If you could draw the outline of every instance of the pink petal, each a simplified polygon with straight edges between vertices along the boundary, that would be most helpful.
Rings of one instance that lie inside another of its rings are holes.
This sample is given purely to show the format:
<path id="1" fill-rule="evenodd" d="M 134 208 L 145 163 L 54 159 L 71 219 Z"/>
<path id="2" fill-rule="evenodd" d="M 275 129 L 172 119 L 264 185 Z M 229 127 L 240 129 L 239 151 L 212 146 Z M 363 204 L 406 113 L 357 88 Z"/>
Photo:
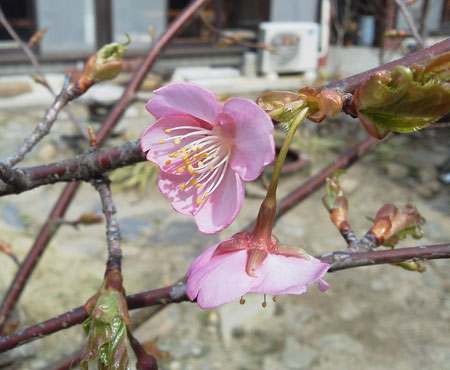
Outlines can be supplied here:
<path id="1" fill-rule="evenodd" d="M 218 114 L 222 109 L 222 105 L 217 100 L 213 93 L 196 84 L 189 83 L 177 82 L 153 91 L 157 95 L 147 103 L 146 108 L 151 114 L 158 118 L 171 114 L 182 113 L 186 113 L 201 119 L 212 124 L 216 123 L 216 118 Z"/>
<path id="2" fill-rule="evenodd" d="M 239 175 L 229 168 L 227 168 L 226 173 L 219 187 L 210 195 L 206 199 L 196 215 L 195 219 L 200 232 L 207 234 L 214 234 L 224 229 L 230 225 L 236 217 L 242 206 L 244 198 L 245 186 Z"/>
<path id="3" fill-rule="evenodd" d="M 329 284 L 324 280 L 323 279 L 319 279 L 318 282 L 319 290 L 322 292 L 324 292 L 329 288 Z"/>
<path id="4" fill-rule="evenodd" d="M 211 258 L 219 245 L 220 244 L 226 241 L 231 240 L 231 238 L 222 241 L 210 247 L 209 247 L 200 254 L 189 267 L 187 274 L 189 276 L 193 270 L 197 270 L 208 264 Z"/>
<path id="5" fill-rule="evenodd" d="M 170 158 L 168 155 L 178 150 L 181 146 L 185 146 L 196 139 L 194 138 L 186 138 L 178 145 L 168 138 L 174 135 L 182 135 L 191 131 L 189 129 L 177 130 L 168 134 L 163 130 L 181 126 L 202 127 L 198 120 L 191 116 L 186 114 L 172 114 L 159 119 L 148 128 L 141 137 L 141 147 L 144 152 L 147 152 L 147 160 L 151 161 L 157 164 L 161 171 L 172 173 L 176 174 L 176 169 L 185 164 L 181 157 L 175 158 Z M 165 164 L 167 160 L 172 160 L 170 165 Z M 159 143 L 164 140 L 163 144 Z"/>
<path id="6" fill-rule="evenodd" d="M 194 186 L 189 187 L 184 190 L 180 189 L 180 185 L 188 181 L 192 176 L 186 171 L 181 175 L 176 175 L 163 172 L 160 173 L 158 185 L 162 194 L 169 199 L 173 208 L 178 212 L 185 215 L 194 215 L 198 206 L 196 203 L 197 196 L 197 188 Z"/>
<path id="7" fill-rule="evenodd" d="M 280 255 L 269 254 L 262 264 L 259 270 L 255 272 L 258 277 L 258 281 L 249 292 L 261 293 L 273 295 L 288 294 L 300 294 L 305 292 L 307 286 L 319 280 L 326 272 L 329 268 L 328 264 L 323 263 L 319 260 L 313 257 L 308 260 L 302 258 L 288 257 Z"/>
<path id="8" fill-rule="evenodd" d="M 273 130 L 273 125 L 269 116 L 255 103 L 247 99 L 233 98 L 228 101 L 224 106 L 224 112 L 234 118 L 235 123 L 234 134 L 234 139 L 235 147 L 231 162 L 231 166 L 241 177 L 244 181 L 251 181 L 257 178 L 262 172 L 264 166 L 272 162 L 275 156 L 275 148 L 272 134 Z"/>
<path id="9" fill-rule="evenodd" d="M 208 260 L 203 257 L 204 265 L 198 264 L 190 268 L 187 281 L 186 290 L 188 297 L 193 301 L 196 297 L 198 305 L 202 308 L 213 308 L 230 302 L 246 294 L 253 283 L 254 279 L 248 276 L 245 272 L 245 266 L 248 253 L 244 250 L 239 252 L 216 256 Z M 210 250 L 214 250 L 217 245 L 207 249 L 204 253 L 211 254 Z"/>

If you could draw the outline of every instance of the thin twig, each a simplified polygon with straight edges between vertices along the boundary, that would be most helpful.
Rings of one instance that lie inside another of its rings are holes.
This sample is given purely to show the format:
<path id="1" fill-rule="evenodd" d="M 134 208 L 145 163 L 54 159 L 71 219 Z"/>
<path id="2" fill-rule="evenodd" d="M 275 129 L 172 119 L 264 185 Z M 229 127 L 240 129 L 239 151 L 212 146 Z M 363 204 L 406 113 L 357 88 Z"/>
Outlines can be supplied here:
<path id="1" fill-rule="evenodd" d="M 380 264 L 393 263 L 410 260 L 420 260 L 443 259 L 450 258 L 450 243 L 437 245 L 425 245 L 409 248 L 404 248 L 381 251 L 374 251 L 353 253 L 337 252 L 328 253 L 317 258 L 331 265 L 329 272 L 333 272 L 351 268 Z M 42 337 L 78 324 L 85 320 L 88 317 L 82 306 L 6 337 L 0 338 L 0 353 Z M 185 291 L 186 287 L 182 282 L 172 286 L 144 292 L 128 296 L 126 298 L 129 310 L 163 304 L 176 303 L 189 301 Z"/>
<path id="2" fill-rule="evenodd" d="M 108 274 L 108 269 L 117 269 L 120 274 L 122 255 L 121 246 L 120 242 L 121 238 L 119 226 L 115 215 L 117 211 L 114 205 L 110 189 L 110 181 L 105 175 L 100 178 L 96 179 L 91 182 L 98 192 L 101 199 L 103 211 L 106 221 L 106 232 L 108 247 L 108 252 L 107 271 L 104 276 Z"/>
<path id="3" fill-rule="evenodd" d="M 45 136 L 49 133 L 61 109 L 72 100 L 82 94 L 72 94 L 72 91 L 68 92 L 67 89 L 70 82 L 70 75 L 66 75 L 65 81 L 61 91 L 50 108 L 47 111 L 42 121 L 38 123 L 32 134 L 27 137 L 19 147 L 15 153 L 11 154 L 8 158 L 3 161 L 3 164 L 11 167 L 15 165 L 23 159 L 27 153 L 29 153 L 42 139 Z"/>
<path id="4" fill-rule="evenodd" d="M 53 222 L 63 217 L 69 206 L 80 184 L 79 182 L 67 184 L 51 212 L 47 221 L 43 226 L 32 247 L 22 264 L 21 268 L 17 273 L 4 296 L 2 304 L 0 308 L 0 331 L 4 325 L 21 294 L 29 277 L 37 264 L 41 255 L 43 254 L 57 227 Z M 128 101 L 133 97 L 150 69 L 154 64 L 161 52 L 191 19 L 200 8 L 207 4 L 209 0 L 195 0 L 187 7 L 183 11 L 178 18 L 174 20 L 161 37 L 153 46 L 134 74 L 126 88 L 122 96 L 110 112 L 103 123 L 97 135 L 97 143 L 100 147 L 112 130 L 119 121 L 128 105 Z"/>
<path id="5" fill-rule="evenodd" d="M 33 66 L 37 74 L 40 78 L 40 82 L 47 88 L 52 95 L 56 98 L 56 94 L 51 86 L 48 82 L 45 75 L 42 70 L 40 66 L 39 62 L 30 46 L 22 40 L 12 27 L 5 16 L 0 5 L 0 23 L 4 26 L 6 30 L 9 34 L 19 46 L 26 55 Z M 69 107 L 63 107 L 64 111 L 84 138 L 88 140 L 89 138 L 86 131 L 82 128 L 81 124 L 70 109 Z"/>
<path id="6" fill-rule="evenodd" d="M 402 0 L 394 0 L 397 6 L 398 6 L 404 17 L 413 36 L 419 45 L 422 50 L 425 46 L 425 44 L 416 27 L 413 21 L 410 13 L 405 4 Z"/>

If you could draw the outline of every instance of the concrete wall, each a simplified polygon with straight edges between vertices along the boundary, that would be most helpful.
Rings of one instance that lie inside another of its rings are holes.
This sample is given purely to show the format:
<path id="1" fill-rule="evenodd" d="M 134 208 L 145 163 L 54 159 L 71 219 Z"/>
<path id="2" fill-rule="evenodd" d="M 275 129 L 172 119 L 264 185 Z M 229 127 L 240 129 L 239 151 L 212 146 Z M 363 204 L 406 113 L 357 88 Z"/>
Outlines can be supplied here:
<path id="1" fill-rule="evenodd" d="M 271 0 L 270 21 L 278 22 L 282 21 L 286 21 L 295 22 L 302 21 L 317 22 L 319 19 L 318 0 Z"/>

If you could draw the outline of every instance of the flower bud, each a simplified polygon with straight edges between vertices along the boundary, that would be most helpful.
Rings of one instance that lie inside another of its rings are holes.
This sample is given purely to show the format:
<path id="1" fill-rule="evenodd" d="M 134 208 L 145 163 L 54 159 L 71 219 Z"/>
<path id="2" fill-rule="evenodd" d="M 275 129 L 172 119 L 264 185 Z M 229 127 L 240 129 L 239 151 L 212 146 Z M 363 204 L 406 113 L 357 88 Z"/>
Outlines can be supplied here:
<path id="1" fill-rule="evenodd" d="M 119 74 L 122 68 L 123 64 L 122 58 L 126 50 L 126 46 L 130 43 L 130 39 L 127 34 L 128 41 L 125 44 L 111 43 L 104 46 L 95 54 L 88 58 L 83 71 L 82 75 L 77 83 L 78 87 L 83 91 L 87 90 L 92 85 L 99 82 L 114 79 Z"/>
<path id="2" fill-rule="evenodd" d="M 311 87 L 307 87 L 300 90 L 296 93 L 281 91 L 271 91 L 263 94 L 258 98 L 257 102 L 275 121 L 282 122 L 291 122 L 302 112 L 305 107 L 309 108 L 308 120 L 309 119 L 315 122 L 320 122 L 327 116 L 334 116 L 342 111 L 343 101 L 339 93 L 333 90 L 316 90 Z"/>
<path id="3" fill-rule="evenodd" d="M 372 231 L 380 240 L 383 240 L 383 245 L 393 247 L 402 239 L 405 239 L 407 235 L 411 235 L 415 239 L 419 239 L 423 236 L 423 232 L 421 226 L 425 223 L 425 219 L 423 218 L 415 207 L 409 204 L 399 213 L 398 208 L 391 204 L 385 204 L 377 213 Z M 385 226 L 389 223 L 389 227 Z"/>

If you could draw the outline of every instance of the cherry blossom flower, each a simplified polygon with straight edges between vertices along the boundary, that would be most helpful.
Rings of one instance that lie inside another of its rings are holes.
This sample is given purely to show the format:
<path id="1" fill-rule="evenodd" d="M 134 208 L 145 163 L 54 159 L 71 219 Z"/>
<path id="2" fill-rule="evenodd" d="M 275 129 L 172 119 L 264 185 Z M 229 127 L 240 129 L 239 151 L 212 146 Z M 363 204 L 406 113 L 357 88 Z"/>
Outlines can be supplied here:
<path id="1" fill-rule="evenodd" d="M 259 293 L 272 295 L 291 294 L 301 294 L 306 292 L 307 286 L 318 281 L 319 288 L 322 292 L 328 289 L 328 284 L 320 278 L 326 273 L 330 266 L 311 256 L 299 248 L 279 244 L 274 236 L 268 246 L 263 246 L 252 240 L 252 234 L 239 233 L 232 238 L 210 247 L 203 252 L 189 267 L 186 290 L 188 297 L 192 300 L 197 299 L 198 305 L 202 308 L 213 308 L 230 302 L 248 293 Z"/>
<path id="2" fill-rule="evenodd" d="M 147 159 L 157 164 L 160 170 L 159 188 L 163 195 L 169 198 L 174 209 L 180 213 L 194 216 L 199 230 L 204 233 L 211 234 L 222 230 L 231 224 L 241 209 L 244 197 L 245 186 L 243 181 L 251 181 L 259 177 L 265 165 L 273 161 L 275 153 L 272 134 L 273 125 L 268 115 L 255 103 L 247 99 L 233 98 L 222 105 L 211 92 L 197 85 L 188 83 L 175 83 L 154 91 L 156 96 L 147 103 L 146 109 L 158 119 L 143 133 L 141 140 L 142 151 L 147 152 Z"/>

